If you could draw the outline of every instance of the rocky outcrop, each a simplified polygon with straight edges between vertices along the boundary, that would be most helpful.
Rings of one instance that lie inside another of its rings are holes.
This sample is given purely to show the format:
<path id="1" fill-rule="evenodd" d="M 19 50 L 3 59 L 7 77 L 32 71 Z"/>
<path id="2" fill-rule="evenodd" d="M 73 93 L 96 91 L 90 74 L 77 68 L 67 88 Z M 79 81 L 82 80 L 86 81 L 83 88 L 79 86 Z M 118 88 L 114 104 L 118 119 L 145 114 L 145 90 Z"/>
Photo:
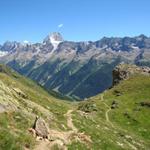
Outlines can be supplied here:
<path id="1" fill-rule="evenodd" d="M 6 111 L 6 106 L 1 104 L 0 105 L 0 113 L 2 113 Z"/>
<path id="2" fill-rule="evenodd" d="M 27 95 L 18 88 L 13 88 L 14 92 L 21 97 L 25 99 L 29 98 L 28 97 Z"/>
<path id="3" fill-rule="evenodd" d="M 113 85 L 114 85 L 118 84 L 121 80 L 125 80 L 129 78 L 130 77 L 135 74 L 139 74 L 150 75 L 150 68 L 148 67 L 139 67 L 135 65 L 123 64 L 121 64 L 117 66 L 113 71 Z"/>
<path id="4" fill-rule="evenodd" d="M 118 108 L 118 102 L 117 102 L 114 100 L 111 105 L 111 109 L 115 109 Z"/>
<path id="5" fill-rule="evenodd" d="M 36 117 L 35 124 L 34 122 L 33 129 L 34 129 L 37 136 L 44 138 L 48 138 L 49 131 L 48 126 L 47 126 L 45 121 L 41 118 L 40 117 Z"/>

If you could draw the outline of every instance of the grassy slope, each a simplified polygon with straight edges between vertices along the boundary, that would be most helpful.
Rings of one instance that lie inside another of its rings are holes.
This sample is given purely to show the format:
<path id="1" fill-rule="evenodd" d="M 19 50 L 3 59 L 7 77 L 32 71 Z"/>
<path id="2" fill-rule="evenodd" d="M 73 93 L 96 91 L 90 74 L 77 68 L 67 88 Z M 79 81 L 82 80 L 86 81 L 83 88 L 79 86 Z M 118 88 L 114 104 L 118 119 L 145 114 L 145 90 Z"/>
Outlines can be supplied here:
<path id="1" fill-rule="evenodd" d="M 82 131 L 91 136 L 93 143 L 91 146 L 94 149 L 108 149 L 112 150 L 129 149 L 149 149 L 150 145 L 150 118 L 149 113 L 150 115 L 150 109 L 147 107 L 141 107 L 139 103 L 143 101 L 147 101 L 150 102 L 150 77 L 140 75 L 136 75 L 129 79 L 120 83 L 120 84 L 109 90 L 100 95 L 93 97 L 85 102 L 81 102 L 78 107 L 80 110 L 88 112 L 88 111 L 91 113 L 84 114 L 80 112 L 74 112 L 74 124 Z M 114 109 L 110 109 L 111 105 L 114 100 L 118 103 L 118 108 Z M 106 120 L 106 111 L 108 116 L 109 120 L 110 121 Z M 83 149 L 81 145 L 78 143 L 80 148 L 78 149 Z M 74 145 L 70 145 L 71 149 L 77 149 L 72 147 Z M 119 97 L 118 95 L 119 92 Z"/>
<path id="2" fill-rule="evenodd" d="M 72 115 L 74 124 L 79 130 L 79 132 L 84 132 L 91 137 L 92 143 L 88 146 L 74 140 L 72 144 L 68 145 L 68 149 L 72 150 L 95 149 L 93 150 L 105 149 L 109 150 L 132 149 L 145 149 L 147 150 L 150 146 L 150 128 L 149 130 L 150 122 L 150 116 L 149 118 L 150 110 L 148 107 L 141 107 L 138 102 L 145 101 L 150 101 L 150 77 L 143 76 L 137 75 L 125 81 L 123 81 L 112 89 L 105 92 L 104 93 L 91 98 L 89 100 L 78 103 L 76 103 L 73 105 L 66 101 L 63 101 L 51 96 L 40 87 L 30 80 L 25 78 L 10 70 L 4 67 L 0 73 L 0 104 L 4 104 L 6 102 L 17 106 L 17 110 L 0 113 L 0 149 L 10 150 L 11 149 L 21 149 L 25 146 L 32 149 L 35 143 L 35 139 L 27 132 L 27 129 L 32 126 L 36 115 L 42 116 L 46 121 L 52 129 L 63 131 L 68 130 L 68 129 L 64 115 L 69 109 L 75 109 Z M 20 89 L 27 97 L 24 98 L 13 91 L 14 88 Z M 111 105 L 114 100 L 118 103 L 118 108 L 114 109 L 110 109 Z M 125 113 L 129 116 L 124 115 Z M 119 96 L 117 96 L 119 92 Z"/>
<path id="3" fill-rule="evenodd" d="M 1 71 L 0 72 L 0 104 L 6 104 L 10 105 L 14 108 L 15 107 L 16 111 L 12 110 L 6 112 L 0 113 L 0 149 L 10 150 L 11 149 L 22 149 L 26 144 L 26 146 L 31 148 L 34 144 L 34 140 L 29 134 L 27 131 L 28 127 L 29 128 L 33 125 L 34 121 L 36 115 L 42 116 L 49 124 L 51 128 L 54 128 L 60 130 L 65 130 L 62 125 L 62 124 L 66 125 L 66 121 L 64 115 L 70 107 L 69 102 L 63 101 L 56 98 L 50 95 L 40 87 L 37 85 L 32 81 L 21 76 L 15 72 L 4 66 L 0 66 Z M 20 95 L 14 91 L 14 89 L 18 89 L 26 95 L 25 98 Z"/>
<path id="4" fill-rule="evenodd" d="M 150 128 L 149 130 L 150 122 L 150 118 L 149 113 L 150 115 L 150 109 L 147 107 L 141 107 L 139 103 L 144 101 L 149 102 L 150 102 L 150 77 L 144 76 L 136 76 L 138 77 L 133 77 L 128 80 L 129 81 L 123 82 L 118 86 L 106 93 L 105 97 L 103 98 L 108 99 L 108 105 L 115 99 L 119 104 L 119 108 L 115 110 L 110 114 L 112 116 L 110 116 L 114 123 L 115 123 L 132 132 L 133 132 L 145 140 L 145 141 L 150 140 Z M 123 94 L 122 95 L 118 97 L 115 96 L 115 92 L 116 90 L 121 92 Z M 129 115 L 129 117 L 126 117 L 123 115 L 126 111 Z"/>

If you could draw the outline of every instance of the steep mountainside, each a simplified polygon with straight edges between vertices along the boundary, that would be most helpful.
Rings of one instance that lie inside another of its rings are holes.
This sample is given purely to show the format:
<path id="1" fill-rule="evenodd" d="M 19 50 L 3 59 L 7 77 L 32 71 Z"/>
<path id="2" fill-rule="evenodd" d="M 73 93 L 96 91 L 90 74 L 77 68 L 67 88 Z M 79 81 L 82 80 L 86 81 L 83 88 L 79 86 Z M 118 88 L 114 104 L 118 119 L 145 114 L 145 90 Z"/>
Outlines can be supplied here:
<path id="1" fill-rule="evenodd" d="M 50 128 L 60 129 L 60 130 L 65 128 L 66 124 L 65 118 L 63 114 L 66 113 L 70 106 L 67 102 L 61 100 L 50 95 L 39 86 L 32 81 L 25 78 L 13 71 L 6 67 L 7 66 L 0 65 L 0 150 L 20 150 L 26 147 L 32 149 L 35 144 L 35 138 L 31 136 L 31 134 L 27 130 L 32 127 L 34 123 L 35 119 L 37 115 L 45 119 L 45 121 L 52 127 Z"/>
<path id="2" fill-rule="evenodd" d="M 87 150 L 91 149 L 96 150 L 102 149 L 103 150 L 107 149 L 116 150 L 148 150 L 150 146 L 150 115 L 149 117 L 150 109 L 150 68 L 139 68 L 139 67 L 122 64 L 117 67 L 114 72 L 114 77 L 115 85 L 112 89 L 108 90 L 103 93 L 84 101 L 76 103 L 68 103 L 70 102 L 60 100 L 50 95 L 32 81 L 25 78 L 1 64 L 0 69 L 0 149 L 5 150 L 19 150 L 23 149 L 28 150 L 56 149 L 69 150 Z"/>
<path id="3" fill-rule="evenodd" d="M 34 44 L 26 43 L 22 44 L 17 42 L 7 42 L 3 44 L 0 48 L 0 62 L 7 64 L 13 68 L 20 73 L 29 77 L 48 89 L 54 90 L 63 94 L 69 96 L 79 99 L 83 99 L 97 94 L 103 91 L 107 88 L 111 86 L 112 82 L 112 75 L 111 75 L 113 68 L 121 62 L 129 63 L 133 64 L 150 66 L 150 38 L 143 35 L 131 38 L 130 37 L 118 38 L 107 38 L 105 37 L 95 42 L 87 41 L 89 42 L 76 42 L 64 41 L 60 33 L 54 33 L 48 36 L 44 39 L 43 43 L 38 43 Z"/>

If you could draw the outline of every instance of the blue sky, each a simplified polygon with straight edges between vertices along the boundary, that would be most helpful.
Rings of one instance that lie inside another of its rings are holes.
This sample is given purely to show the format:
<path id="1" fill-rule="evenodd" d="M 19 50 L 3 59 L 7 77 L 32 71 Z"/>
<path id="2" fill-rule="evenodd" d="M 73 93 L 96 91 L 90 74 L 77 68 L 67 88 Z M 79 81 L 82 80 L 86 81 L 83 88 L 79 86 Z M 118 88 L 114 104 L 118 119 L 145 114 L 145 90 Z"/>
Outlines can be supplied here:
<path id="1" fill-rule="evenodd" d="M 150 36 L 150 0 L 0 0 L 0 44 L 7 40 L 14 41 L 12 40 L 21 41 L 27 40 L 33 42 L 38 42 L 42 41 L 45 36 L 49 33 L 56 31 L 61 32 L 66 40 L 82 41 L 87 40 L 97 40 L 104 36 L 133 36 L 143 34 Z M 58 25 L 62 26 L 59 29 Z"/>

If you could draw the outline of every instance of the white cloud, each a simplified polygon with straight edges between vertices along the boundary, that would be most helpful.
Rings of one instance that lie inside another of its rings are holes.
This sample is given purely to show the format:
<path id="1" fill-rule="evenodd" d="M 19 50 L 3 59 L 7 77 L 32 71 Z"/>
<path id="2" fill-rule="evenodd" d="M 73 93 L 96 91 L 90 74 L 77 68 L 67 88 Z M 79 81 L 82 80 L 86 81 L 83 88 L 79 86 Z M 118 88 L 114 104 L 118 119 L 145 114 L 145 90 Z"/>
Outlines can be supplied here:
<path id="1" fill-rule="evenodd" d="M 58 28 L 62 28 L 63 26 L 63 24 L 59 24 L 58 27 Z"/>
<path id="2" fill-rule="evenodd" d="M 24 40 L 23 43 L 28 44 L 29 42 L 30 41 Z"/>

